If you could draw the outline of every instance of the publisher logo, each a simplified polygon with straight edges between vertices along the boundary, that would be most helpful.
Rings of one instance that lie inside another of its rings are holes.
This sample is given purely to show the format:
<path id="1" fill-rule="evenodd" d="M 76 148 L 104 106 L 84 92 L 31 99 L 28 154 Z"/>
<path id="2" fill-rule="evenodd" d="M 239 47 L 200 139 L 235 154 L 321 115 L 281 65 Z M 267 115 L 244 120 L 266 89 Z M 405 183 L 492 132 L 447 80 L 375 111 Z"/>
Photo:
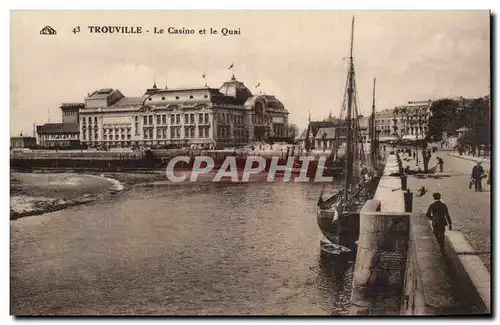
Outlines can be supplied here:
<path id="1" fill-rule="evenodd" d="M 57 33 L 55 29 L 50 26 L 45 26 L 44 28 L 40 30 L 40 35 L 56 35 Z"/>

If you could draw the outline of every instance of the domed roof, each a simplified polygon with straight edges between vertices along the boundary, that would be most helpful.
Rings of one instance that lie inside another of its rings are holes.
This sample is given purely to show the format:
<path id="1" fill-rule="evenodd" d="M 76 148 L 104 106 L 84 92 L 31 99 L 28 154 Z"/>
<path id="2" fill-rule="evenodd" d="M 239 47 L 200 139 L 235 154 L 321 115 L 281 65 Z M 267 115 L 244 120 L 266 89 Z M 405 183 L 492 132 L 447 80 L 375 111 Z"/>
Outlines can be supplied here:
<path id="1" fill-rule="evenodd" d="M 281 101 L 276 98 L 275 96 L 271 95 L 262 95 L 262 96 L 265 100 L 268 108 L 280 110 L 284 110 L 285 109 L 284 106 Z"/>
<path id="2" fill-rule="evenodd" d="M 260 102 L 264 107 L 266 109 L 285 111 L 285 109 L 283 103 L 274 96 L 272 95 L 254 95 L 256 96 L 252 96 L 247 99 L 244 105 L 246 110 L 247 109 L 251 109 L 255 107 L 256 102 Z"/>
<path id="3" fill-rule="evenodd" d="M 237 80 L 233 75 L 230 81 L 225 82 L 219 90 L 219 92 L 226 96 L 234 98 L 236 102 L 240 104 L 244 104 L 247 99 L 252 96 L 251 91 L 241 82 Z"/>

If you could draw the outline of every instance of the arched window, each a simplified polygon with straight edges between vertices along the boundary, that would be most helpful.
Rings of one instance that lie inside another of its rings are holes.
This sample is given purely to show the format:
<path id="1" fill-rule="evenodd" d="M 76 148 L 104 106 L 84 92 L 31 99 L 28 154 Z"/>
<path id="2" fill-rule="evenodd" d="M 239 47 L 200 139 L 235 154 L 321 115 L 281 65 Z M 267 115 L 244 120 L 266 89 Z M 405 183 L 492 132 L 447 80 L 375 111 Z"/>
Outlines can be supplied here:
<path id="1" fill-rule="evenodd" d="M 259 115 L 263 115 L 263 107 L 261 103 L 260 102 L 256 102 L 255 105 L 255 114 Z"/>

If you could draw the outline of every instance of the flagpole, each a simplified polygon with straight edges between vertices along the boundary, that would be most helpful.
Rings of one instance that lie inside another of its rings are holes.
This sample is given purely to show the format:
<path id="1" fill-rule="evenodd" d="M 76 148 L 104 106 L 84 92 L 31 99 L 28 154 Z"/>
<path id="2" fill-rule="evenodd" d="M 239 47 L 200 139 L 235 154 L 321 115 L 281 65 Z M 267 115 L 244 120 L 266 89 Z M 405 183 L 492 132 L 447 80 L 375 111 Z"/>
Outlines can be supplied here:
<path id="1" fill-rule="evenodd" d="M 259 94 L 263 94 L 262 93 L 260 86 L 260 82 L 259 81 L 255 87 L 256 90 L 258 87 L 259 91 Z"/>

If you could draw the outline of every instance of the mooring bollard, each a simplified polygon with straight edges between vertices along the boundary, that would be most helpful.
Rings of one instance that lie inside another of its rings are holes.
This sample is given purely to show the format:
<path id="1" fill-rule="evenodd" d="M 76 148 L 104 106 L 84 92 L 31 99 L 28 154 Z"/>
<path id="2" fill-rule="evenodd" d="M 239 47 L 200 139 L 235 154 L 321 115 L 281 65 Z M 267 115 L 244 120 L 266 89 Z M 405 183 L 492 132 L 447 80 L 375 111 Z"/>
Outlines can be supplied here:
<path id="1" fill-rule="evenodd" d="M 403 173 L 401 175 L 401 189 L 404 191 L 408 190 L 407 189 L 407 175 Z"/>
<path id="2" fill-rule="evenodd" d="M 403 193 L 404 195 L 404 200 L 405 212 L 412 212 L 413 200 L 413 193 L 408 189 L 405 190 L 407 191 Z"/>

